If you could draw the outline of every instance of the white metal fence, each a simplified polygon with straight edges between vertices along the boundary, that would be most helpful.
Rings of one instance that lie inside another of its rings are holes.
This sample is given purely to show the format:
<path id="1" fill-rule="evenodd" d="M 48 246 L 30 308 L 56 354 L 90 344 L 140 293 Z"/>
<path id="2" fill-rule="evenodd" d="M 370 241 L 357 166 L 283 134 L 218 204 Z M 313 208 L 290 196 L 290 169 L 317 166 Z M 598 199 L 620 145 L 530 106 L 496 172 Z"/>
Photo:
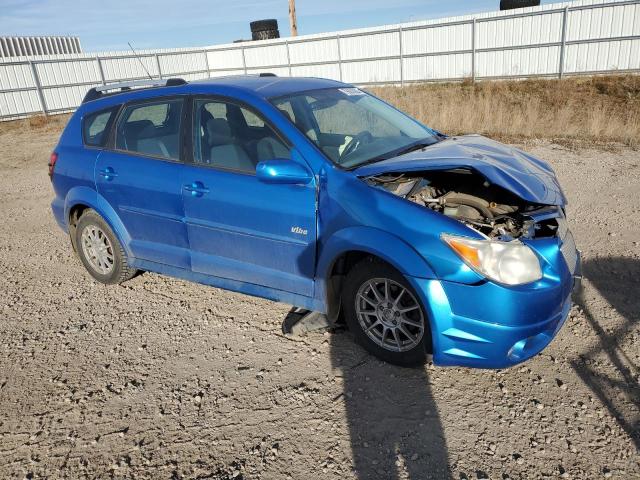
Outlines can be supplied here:
<path id="1" fill-rule="evenodd" d="M 360 85 L 475 79 L 512 78 L 640 71 L 640 0 L 583 0 L 575 2 L 534 7 L 515 11 L 497 12 L 316 35 L 188 49 L 142 51 L 137 58 L 130 53 L 83 54 L 46 57 L 33 57 L 0 63 L 0 119 L 5 120 L 40 113 L 50 114 L 72 110 L 79 105 L 88 88 L 115 81 L 146 78 L 146 72 L 155 77 L 180 77 L 190 80 L 226 75 L 271 72 L 281 76 L 314 76 L 331 78 Z"/>

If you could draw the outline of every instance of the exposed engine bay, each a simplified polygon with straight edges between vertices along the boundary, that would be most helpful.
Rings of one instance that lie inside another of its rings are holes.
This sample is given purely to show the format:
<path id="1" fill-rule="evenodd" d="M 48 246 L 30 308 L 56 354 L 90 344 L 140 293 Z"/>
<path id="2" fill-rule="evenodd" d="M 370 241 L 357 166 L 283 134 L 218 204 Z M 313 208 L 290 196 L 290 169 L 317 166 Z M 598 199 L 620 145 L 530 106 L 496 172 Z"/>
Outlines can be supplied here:
<path id="1" fill-rule="evenodd" d="M 557 207 L 534 204 L 526 202 L 502 187 L 490 184 L 483 176 L 470 169 L 456 169 L 379 175 L 368 177 L 364 180 L 371 185 L 382 188 L 394 194 L 459 221 L 492 239 L 508 241 L 519 238 L 527 238 L 556 236 L 561 223 L 562 212 Z"/>

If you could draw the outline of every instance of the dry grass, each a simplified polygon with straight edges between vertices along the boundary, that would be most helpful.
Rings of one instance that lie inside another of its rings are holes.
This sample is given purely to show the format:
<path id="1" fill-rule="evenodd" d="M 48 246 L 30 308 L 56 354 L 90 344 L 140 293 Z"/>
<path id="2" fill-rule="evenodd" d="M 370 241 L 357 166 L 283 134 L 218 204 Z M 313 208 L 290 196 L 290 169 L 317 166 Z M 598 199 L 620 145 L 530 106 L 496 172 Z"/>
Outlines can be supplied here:
<path id="1" fill-rule="evenodd" d="M 480 133 L 503 141 L 520 142 L 535 139 L 542 139 L 574 145 L 607 146 L 617 143 L 640 148 L 640 75 L 567 78 L 563 80 L 539 80 L 466 82 L 442 84 L 424 84 L 402 87 L 389 87 L 371 88 L 372 92 L 433 127 L 449 134 Z M 0 134 L 17 131 L 38 132 L 61 131 L 70 116 L 66 115 L 36 116 L 27 119 L 0 123 Z"/>
<path id="2" fill-rule="evenodd" d="M 469 81 L 445 84 L 424 84 L 402 87 L 390 87 L 372 88 L 372 92 L 434 128 L 450 134 L 479 133 L 506 141 L 518 142 L 533 139 L 546 139 L 554 141 L 598 145 L 621 143 L 636 148 L 640 147 L 640 75 L 572 78 L 559 80 L 488 81 L 473 83 Z"/>
<path id="3" fill-rule="evenodd" d="M 16 120 L 12 121 L 0 122 L 0 134 L 19 131 L 22 132 L 61 132 L 70 117 L 70 114 L 60 114 L 58 115 L 52 115 L 48 116 L 40 115 L 33 116 L 25 119 Z"/>

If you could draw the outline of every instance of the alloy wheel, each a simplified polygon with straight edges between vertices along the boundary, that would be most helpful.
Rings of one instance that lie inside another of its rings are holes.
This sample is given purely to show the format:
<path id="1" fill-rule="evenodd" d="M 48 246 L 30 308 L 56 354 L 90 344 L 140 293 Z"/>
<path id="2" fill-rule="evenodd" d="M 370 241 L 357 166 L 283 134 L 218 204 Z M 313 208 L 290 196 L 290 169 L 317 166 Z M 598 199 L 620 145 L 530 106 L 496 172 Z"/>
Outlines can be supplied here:
<path id="1" fill-rule="evenodd" d="M 389 351 L 401 352 L 413 349 L 421 342 L 425 328 L 424 316 L 421 306 L 411 291 L 397 282 L 387 278 L 374 278 L 363 283 L 357 291 L 355 302 L 356 312 L 359 323 L 366 335 L 378 345 Z"/>

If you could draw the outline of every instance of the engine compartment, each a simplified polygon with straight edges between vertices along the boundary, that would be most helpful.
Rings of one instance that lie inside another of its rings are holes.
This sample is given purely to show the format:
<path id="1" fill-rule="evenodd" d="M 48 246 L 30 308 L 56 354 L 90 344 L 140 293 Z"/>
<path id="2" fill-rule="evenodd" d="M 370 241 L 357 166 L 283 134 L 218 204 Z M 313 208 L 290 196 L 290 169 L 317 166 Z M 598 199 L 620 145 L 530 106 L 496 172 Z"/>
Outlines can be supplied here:
<path id="1" fill-rule="evenodd" d="M 366 177 L 365 181 L 375 187 L 382 188 L 407 200 L 457 220 L 492 239 L 507 241 L 520 238 L 552 237 L 557 235 L 560 224 L 558 218 L 563 215 L 558 207 L 528 203 L 506 189 L 488 182 L 484 177 L 472 169 L 461 169 L 388 174 Z"/>

